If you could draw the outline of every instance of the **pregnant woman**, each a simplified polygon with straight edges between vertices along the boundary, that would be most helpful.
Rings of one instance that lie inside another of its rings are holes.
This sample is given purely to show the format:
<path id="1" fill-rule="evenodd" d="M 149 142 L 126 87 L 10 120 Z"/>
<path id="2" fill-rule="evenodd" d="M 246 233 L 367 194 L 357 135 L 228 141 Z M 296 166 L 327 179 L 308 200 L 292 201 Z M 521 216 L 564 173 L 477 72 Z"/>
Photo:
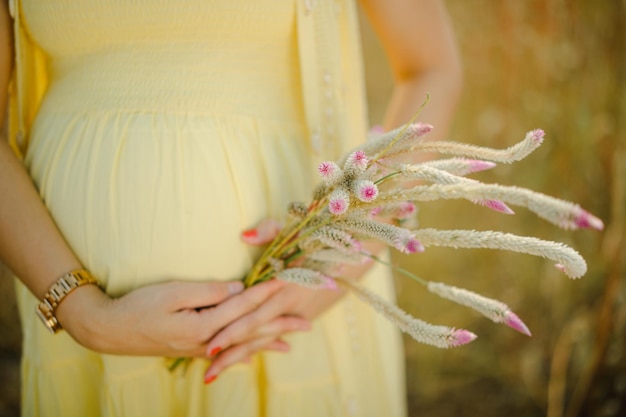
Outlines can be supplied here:
<path id="1" fill-rule="evenodd" d="M 256 0 L 12 0 L 2 6 L 0 87 L 11 97 L 10 141 L 0 140 L 0 257 L 19 279 L 17 293 L 24 336 L 22 368 L 22 414 L 28 416 L 399 416 L 405 415 L 402 355 L 398 333 L 352 296 L 330 291 L 314 291 L 273 281 L 244 290 L 240 282 L 260 252 L 240 242 L 240 233 L 266 217 L 279 218 L 291 200 L 307 200 L 315 183 L 313 163 L 336 157 L 365 138 L 365 106 L 358 42 L 356 6 L 352 1 Z M 434 98 L 423 120 L 445 127 L 459 91 L 459 67 L 445 13 L 438 1 L 370 0 L 362 2 L 389 56 L 397 83 L 386 121 L 387 129 L 406 121 L 430 91 Z M 349 271 L 378 294 L 393 297 L 390 277 L 384 270 Z M 196 357 L 188 366 L 169 371 L 167 357 Z"/>

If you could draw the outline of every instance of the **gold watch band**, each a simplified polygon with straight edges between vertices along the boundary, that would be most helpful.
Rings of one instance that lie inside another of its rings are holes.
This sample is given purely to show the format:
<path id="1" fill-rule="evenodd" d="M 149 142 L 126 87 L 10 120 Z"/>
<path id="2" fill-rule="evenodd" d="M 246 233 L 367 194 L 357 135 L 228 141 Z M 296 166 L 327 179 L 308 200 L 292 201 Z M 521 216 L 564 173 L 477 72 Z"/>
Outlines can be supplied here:
<path id="1" fill-rule="evenodd" d="M 36 308 L 36 314 L 42 321 L 46 327 L 54 334 L 63 329 L 55 315 L 56 309 L 65 297 L 75 289 L 83 285 L 90 284 L 98 284 L 97 280 L 86 270 L 81 269 L 69 272 L 60 277 L 50 288 Z"/>

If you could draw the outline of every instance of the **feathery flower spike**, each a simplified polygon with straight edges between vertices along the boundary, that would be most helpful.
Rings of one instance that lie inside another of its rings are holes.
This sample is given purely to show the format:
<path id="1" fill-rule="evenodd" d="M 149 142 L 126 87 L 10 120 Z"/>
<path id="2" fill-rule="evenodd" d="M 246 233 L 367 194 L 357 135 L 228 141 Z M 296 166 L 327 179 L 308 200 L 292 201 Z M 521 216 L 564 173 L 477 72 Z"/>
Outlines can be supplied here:
<path id="1" fill-rule="evenodd" d="M 318 171 L 323 180 L 325 184 L 329 185 L 333 185 L 337 183 L 341 178 L 343 174 L 342 169 L 334 162 L 330 161 L 326 161 L 319 164 Z"/>
<path id="2" fill-rule="evenodd" d="M 357 252 L 353 253 L 348 253 L 335 249 L 322 249 L 320 250 L 314 251 L 307 255 L 309 259 L 317 260 L 317 261 L 334 263 L 338 264 L 345 263 L 358 265 L 367 263 L 371 261 L 370 259 Z"/>
<path id="3" fill-rule="evenodd" d="M 415 234 L 406 229 L 392 225 L 355 217 L 349 217 L 340 223 L 341 227 L 351 232 L 354 232 L 372 238 L 377 239 L 384 243 L 393 247 L 404 253 L 413 253 L 423 251 L 423 247 L 416 239 Z"/>
<path id="4" fill-rule="evenodd" d="M 489 161 L 478 160 L 474 159 L 456 158 L 448 158 L 446 159 L 442 159 L 425 162 L 414 165 L 417 166 L 426 166 L 447 172 L 454 175 L 461 176 L 487 170 L 495 167 L 496 163 Z"/>
<path id="5" fill-rule="evenodd" d="M 348 209 L 350 202 L 350 198 L 349 194 L 345 189 L 341 188 L 336 188 L 332 193 L 329 199 L 328 208 L 330 212 L 334 215 L 340 215 L 346 213 Z"/>
<path id="6" fill-rule="evenodd" d="M 364 172 L 368 165 L 369 159 L 363 150 L 358 150 L 351 152 L 347 159 L 344 168 L 346 170 L 350 170 L 352 169 L 358 172 Z"/>
<path id="7" fill-rule="evenodd" d="M 361 201 L 366 202 L 370 202 L 376 199 L 378 193 L 378 189 L 376 185 L 372 181 L 368 180 L 360 180 L 354 182 L 353 191 L 357 198 Z"/>
<path id="8" fill-rule="evenodd" d="M 497 249 L 529 254 L 553 260 L 558 263 L 558 267 L 571 278 L 578 278 L 585 274 L 587 268 L 586 263 L 577 251 L 563 244 L 531 237 L 525 237 L 512 234 L 494 231 L 450 230 L 440 230 L 429 228 L 413 230 L 416 238 L 425 246 L 439 246 L 457 248 L 482 248 Z"/>
<path id="9" fill-rule="evenodd" d="M 425 152 L 435 152 L 465 157 L 482 159 L 496 162 L 511 163 L 523 159 L 540 146 L 543 141 L 544 136 L 544 132 L 539 129 L 528 132 L 523 140 L 516 144 L 508 148 L 501 150 L 454 142 L 440 141 L 424 141 L 419 143 L 418 150 Z"/>
<path id="10" fill-rule="evenodd" d="M 416 201 L 431 201 L 441 199 L 466 199 L 470 201 L 483 200 L 499 200 L 503 202 L 526 207 L 540 217 L 564 229 L 577 229 L 580 224 L 601 227 L 602 221 L 594 217 L 575 204 L 524 188 L 494 184 L 484 184 L 476 181 L 467 183 L 449 184 L 436 184 L 425 186 L 418 186 L 405 190 L 392 190 L 379 193 L 376 203 L 378 205 L 383 203 L 409 200 Z M 363 203 L 362 208 L 369 208 L 366 204 L 373 203 Z M 585 221 L 581 222 L 582 217 Z"/>
<path id="11" fill-rule="evenodd" d="M 340 277 L 335 277 L 337 283 L 348 288 L 360 299 L 368 304 L 403 331 L 419 342 L 442 348 L 447 348 L 460 346 L 471 342 L 476 339 L 476 335 L 464 329 L 456 329 L 445 326 L 435 325 L 430 324 L 411 316 L 397 306 L 391 303 L 370 291 L 361 285 L 348 279 Z"/>
<path id="12" fill-rule="evenodd" d="M 308 250 L 314 247 L 315 242 L 318 242 L 328 247 L 332 248 L 349 255 L 350 254 L 359 252 L 361 249 L 361 243 L 357 240 L 348 232 L 332 226 L 323 226 L 313 232 L 298 245 L 305 250 Z"/>
<path id="13" fill-rule="evenodd" d="M 488 298 L 471 291 L 437 282 L 429 282 L 427 286 L 429 291 L 442 297 L 475 310 L 496 323 L 503 323 L 512 328 L 524 334 L 531 336 L 530 332 L 526 325 L 513 313 L 507 305 L 499 301 Z"/>
<path id="14" fill-rule="evenodd" d="M 319 289 L 336 289 L 336 282 L 330 277 L 321 273 L 318 271 L 306 268 L 296 267 L 292 268 L 288 268 L 281 271 L 276 274 L 276 278 L 288 282 L 295 283 L 308 288 Z"/>
<path id="15" fill-rule="evenodd" d="M 421 123 L 416 123 L 408 125 L 402 126 L 372 139 L 357 148 L 362 151 L 367 155 L 376 155 L 379 157 L 386 157 L 405 150 L 410 147 L 414 146 L 414 142 L 421 140 L 420 138 L 430 132 L 434 128 L 430 125 Z M 339 161 L 339 165 L 345 164 L 348 157 L 347 155 Z M 384 151 L 384 155 L 378 155 Z"/>

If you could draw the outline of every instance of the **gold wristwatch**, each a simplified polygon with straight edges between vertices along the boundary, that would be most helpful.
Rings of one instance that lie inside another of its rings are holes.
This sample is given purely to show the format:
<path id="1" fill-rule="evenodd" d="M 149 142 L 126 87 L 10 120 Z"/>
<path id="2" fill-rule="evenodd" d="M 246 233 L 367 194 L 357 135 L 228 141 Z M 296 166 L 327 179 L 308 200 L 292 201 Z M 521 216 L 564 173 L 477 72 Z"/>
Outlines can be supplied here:
<path id="1" fill-rule="evenodd" d="M 86 270 L 82 269 L 66 273 L 57 280 L 50 288 L 36 308 L 36 314 L 42 321 L 48 330 L 55 334 L 60 331 L 62 327 L 55 315 L 56 310 L 58 306 L 65 297 L 75 289 L 83 285 L 90 284 L 98 284 L 97 280 Z"/>

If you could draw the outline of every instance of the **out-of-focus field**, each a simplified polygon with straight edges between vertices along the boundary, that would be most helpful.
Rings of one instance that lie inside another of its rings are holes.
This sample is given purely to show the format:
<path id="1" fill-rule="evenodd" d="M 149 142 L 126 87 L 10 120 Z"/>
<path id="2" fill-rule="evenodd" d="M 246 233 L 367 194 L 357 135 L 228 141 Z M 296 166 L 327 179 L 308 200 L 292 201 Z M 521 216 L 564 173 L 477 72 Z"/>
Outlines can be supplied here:
<path id="1" fill-rule="evenodd" d="M 482 250 L 427 249 L 425 253 L 395 260 L 425 278 L 465 287 L 506 302 L 529 325 L 534 337 L 526 337 L 463 308 L 434 297 L 406 278 L 398 277 L 399 304 L 413 314 L 430 322 L 466 328 L 478 334 L 480 338 L 465 347 L 444 351 L 406 340 L 407 380 L 411 416 L 609 417 L 626 415 L 626 296 L 624 264 L 626 253 L 626 4 L 623 0 L 476 0 L 447 2 L 465 65 L 465 91 L 450 136 L 454 140 L 504 148 L 523 138 L 525 131 L 540 127 L 546 131 L 546 143 L 526 160 L 475 176 L 483 181 L 522 186 L 577 202 L 606 221 L 606 231 L 562 231 L 519 208 L 515 216 L 501 215 L 465 202 L 428 203 L 419 207 L 422 226 L 445 228 L 492 229 L 564 242 L 576 248 L 587 260 L 590 268 L 584 279 L 572 281 L 555 269 L 549 261 L 524 255 Z M 0 417 L 17 415 L 20 336 L 11 281 L 5 272 L 0 274 Z M 364 24 L 364 39 L 371 121 L 380 122 L 391 87 L 391 79 L 381 51 L 369 28 Z"/>
<path id="2" fill-rule="evenodd" d="M 425 227 L 497 230 L 564 242 L 576 248 L 586 259 L 590 269 L 582 280 L 570 280 L 544 259 L 498 251 L 427 248 L 425 253 L 395 260 L 424 278 L 454 284 L 506 302 L 529 326 L 534 335 L 531 339 L 452 303 L 439 299 L 405 277 L 397 277 L 400 305 L 418 317 L 434 323 L 468 328 L 480 337 L 468 346 L 444 351 L 406 340 L 408 393 L 411 416 L 626 416 L 626 290 L 625 285 L 626 151 L 626 2 L 619 0 L 526 0 L 447 1 L 464 62 L 465 88 L 450 137 L 454 140 L 504 148 L 520 140 L 529 129 L 543 128 L 547 135 L 543 146 L 526 160 L 475 176 L 483 181 L 523 186 L 578 203 L 605 220 L 605 231 L 562 231 L 518 207 L 516 216 L 502 215 L 459 200 L 420 205 L 420 223 Z M 390 74 L 371 31 L 364 25 L 364 33 L 371 121 L 380 122 L 391 86 Z"/>

